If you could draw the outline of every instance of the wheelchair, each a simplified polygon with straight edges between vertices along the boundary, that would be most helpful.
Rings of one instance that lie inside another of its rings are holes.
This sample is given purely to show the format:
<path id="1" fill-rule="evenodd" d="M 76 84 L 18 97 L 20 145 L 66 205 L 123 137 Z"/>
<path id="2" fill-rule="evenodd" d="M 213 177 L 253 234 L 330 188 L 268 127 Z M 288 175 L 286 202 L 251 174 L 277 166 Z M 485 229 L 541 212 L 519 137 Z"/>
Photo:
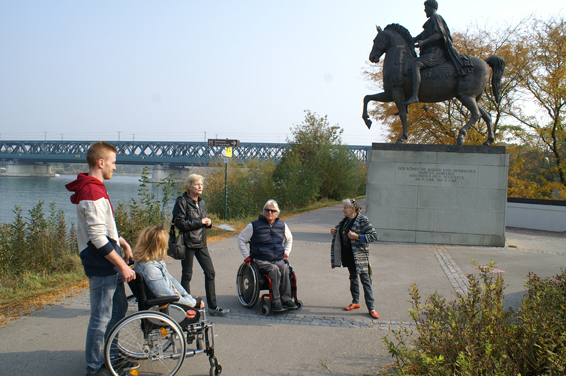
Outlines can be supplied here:
<path id="1" fill-rule="evenodd" d="M 266 274 L 261 274 L 257 265 L 252 259 L 251 261 L 242 263 L 239 268 L 237 275 L 237 292 L 240 303 L 246 307 L 251 308 L 255 306 L 260 298 L 260 290 L 268 290 L 268 292 L 261 295 L 261 299 L 260 304 L 262 313 L 267 316 L 271 311 L 271 304 L 273 299 L 272 290 L 272 285 L 270 277 Z M 290 282 L 291 286 L 291 294 L 293 299 L 299 310 L 302 306 L 302 302 L 297 299 L 297 279 L 292 267 L 289 262 L 285 259 L 289 269 Z"/>
<path id="2" fill-rule="evenodd" d="M 165 375 L 170 376 L 175 375 L 182 365 L 185 357 L 191 357 L 203 353 L 209 357 L 210 369 L 209 376 L 217 376 L 221 374 L 222 368 L 214 354 L 214 343 L 213 324 L 207 322 L 204 309 L 196 310 L 201 316 L 182 326 L 178 323 L 187 317 L 184 309 L 173 304 L 179 299 L 178 295 L 153 299 L 147 298 L 143 275 L 136 271 L 136 279 L 128 283 L 134 295 L 129 297 L 130 301 L 135 295 L 138 305 L 138 312 L 127 316 L 117 323 L 111 331 L 105 343 L 104 353 L 106 366 L 112 375 L 116 376 L 135 375 Z M 140 364 L 137 369 L 125 369 L 125 362 L 116 362 L 112 365 L 112 360 L 119 358 Z"/>

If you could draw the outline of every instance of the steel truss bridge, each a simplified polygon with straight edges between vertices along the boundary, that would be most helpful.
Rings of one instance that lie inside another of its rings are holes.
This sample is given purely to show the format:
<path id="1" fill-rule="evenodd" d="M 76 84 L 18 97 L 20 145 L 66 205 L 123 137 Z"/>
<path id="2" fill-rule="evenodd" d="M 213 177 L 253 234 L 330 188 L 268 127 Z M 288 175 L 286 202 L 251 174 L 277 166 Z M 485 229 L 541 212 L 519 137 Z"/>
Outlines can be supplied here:
<path id="1" fill-rule="evenodd" d="M 142 141 L 119 141 L 110 143 L 118 149 L 117 158 L 117 163 L 121 164 L 144 165 L 167 165 L 171 167 L 178 167 L 194 165 L 208 165 L 213 162 L 223 161 L 224 147 L 209 146 L 207 142 L 172 142 Z M 0 140 L 0 161 L 25 164 L 38 163 L 86 163 L 86 153 L 93 141 L 10 141 Z M 240 143 L 239 147 L 233 148 L 233 159 L 242 162 L 254 159 L 279 161 L 289 145 L 281 143 Z M 366 164 L 371 146 L 348 146 L 360 162 Z"/>

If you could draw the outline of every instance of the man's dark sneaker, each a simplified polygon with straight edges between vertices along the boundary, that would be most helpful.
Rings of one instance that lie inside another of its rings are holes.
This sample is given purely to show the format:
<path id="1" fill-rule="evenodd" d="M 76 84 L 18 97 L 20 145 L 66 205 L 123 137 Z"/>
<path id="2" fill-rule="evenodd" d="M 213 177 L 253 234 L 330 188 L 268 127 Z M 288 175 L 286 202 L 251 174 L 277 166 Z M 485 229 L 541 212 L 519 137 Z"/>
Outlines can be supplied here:
<path id="1" fill-rule="evenodd" d="M 283 306 L 281 302 L 272 302 L 272 311 L 275 312 L 284 312 L 286 310 Z"/>
<path id="2" fill-rule="evenodd" d="M 294 310 L 298 309 L 298 307 L 294 301 L 290 300 L 291 301 L 287 301 L 283 302 L 283 306 L 287 309 L 290 310 Z"/>
<path id="3" fill-rule="evenodd" d="M 209 314 L 212 316 L 223 316 L 229 313 L 231 311 L 227 309 L 223 309 L 219 307 L 214 308 L 216 309 L 210 309 L 209 307 Z"/>

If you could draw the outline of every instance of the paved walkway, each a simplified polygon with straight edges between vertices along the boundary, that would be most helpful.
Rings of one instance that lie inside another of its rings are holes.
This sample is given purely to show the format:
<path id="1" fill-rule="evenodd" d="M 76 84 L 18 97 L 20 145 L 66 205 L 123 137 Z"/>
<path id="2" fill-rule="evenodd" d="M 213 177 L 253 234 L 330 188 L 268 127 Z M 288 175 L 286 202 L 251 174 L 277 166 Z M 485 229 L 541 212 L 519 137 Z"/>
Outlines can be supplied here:
<path id="1" fill-rule="evenodd" d="M 481 266 L 494 259 L 506 280 L 506 304 L 517 307 L 525 290 L 523 283 L 529 270 L 545 277 L 557 274 L 566 267 L 566 235 L 507 229 L 507 246 L 503 248 L 393 243 L 375 243 L 370 246 L 374 293 L 379 320 L 371 319 L 364 305 L 358 310 L 347 312 L 342 308 L 350 303 L 347 269 L 331 269 L 329 252 L 331 238 L 329 231 L 342 217 L 341 206 L 335 206 L 293 217 L 286 221 L 294 234 L 294 244 L 290 259 L 298 277 L 298 294 L 304 305 L 301 310 L 265 317 L 258 306 L 248 310 L 240 304 L 236 295 L 236 271 L 242 260 L 235 237 L 210 245 L 217 274 L 217 293 L 220 306 L 231 309 L 231 314 L 223 318 L 214 317 L 217 356 L 224 369 L 223 375 L 375 375 L 381 367 L 391 361 L 381 340 L 391 329 L 412 324 L 408 312 L 410 306 L 408 290 L 412 283 L 416 283 L 423 298 L 436 291 L 448 299 L 455 298 L 457 292 L 466 291 L 466 275 L 478 271 L 472 267 L 471 257 Z M 32 315 L 13 322 L 0 330 L 0 375 L 84 375 L 84 343 L 88 317 L 88 292 L 84 292 Z M 208 360 L 203 356 L 186 360 L 179 375 L 208 375 Z M 196 265 L 192 293 L 204 296 L 204 280 Z M 172 262 L 168 269 L 180 279 L 180 262 Z"/>

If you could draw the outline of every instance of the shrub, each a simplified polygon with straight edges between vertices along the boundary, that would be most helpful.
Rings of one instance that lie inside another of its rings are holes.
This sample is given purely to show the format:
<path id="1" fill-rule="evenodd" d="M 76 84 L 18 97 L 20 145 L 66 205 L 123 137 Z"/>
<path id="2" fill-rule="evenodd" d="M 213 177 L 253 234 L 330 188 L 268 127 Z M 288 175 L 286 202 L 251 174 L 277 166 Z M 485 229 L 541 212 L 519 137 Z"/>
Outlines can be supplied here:
<path id="1" fill-rule="evenodd" d="M 272 181 L 274 166 L 272 161 L 251 160 L 239 166 L 234 160 L 229 159 L 228 165 L 227 194 L 227 211 L 228 219 L 243 218 L 256 215 L 267 200 L 274 197 L 274 187 Z M 203 196 L 206 202 L 208 212 L 220 218 L 225 218 L 225 195 L 226 165 L 220 160 L 210 165 L 211 169 L 206 175 Z"/>
<path id="2" fill-rule="evenodd" d="M 140 185 L 138 191 L 138 198 L 132 198 L 128 203 L 120 202 L 115 209 L 115 218 L 117 227 L 120 234 L 133 248 L 141 231 L 148 226 L 153 225 L 166 225 L 169 223 L 171 216 L 169 204 L 175 192 L 175 181 L 170 177 L 166 178 L 158 184 L 162 187 L 163 195 L 161 202 L 156 199 L 154 194 L 150 193 L 148 186 L 149 182 L 149 168 L 144 166 L 140 180 Z"/>
<path id="3" fill-rule="evenodd" d="M 11 285 L 22 275 L 29 273 L 45 276 L 54 272 L 67 272 L 76 270 L 78 255 L 76 243 L 76 234 L 74 224 L 68 229 L 63 210 L 56 210 L 54 202 L 50 204 L 50 216 L 45 219 L 44 204 L 41 200 L 36 206 L 29 210 L 28 217 L 24 218 L 20 207 L 16 206 L 14 210 L 15 217 L 13 222 L 9 224 L 1 224 L 0 229 L 0 278 L 3 284 L 7 283 Z"/>
<path id="4" fill-rule="evenodd" d="M 395 359 L 395 375 L 564 375 L 566 361 L 566 276 L 565 272 L 553 278 L 541 279 L 531 273 L 526 284 L 528 292 L 518 312 L 511 310 L 505 311 L 503 303 L 504 290 L 503 277 L 490 273 L 495 263 L 491 262 L 487 268 L 482 269 L 478 279 L 475 275 L 468 275 L 469 287 L 467 295 L 459 295 L 456 300 L 449 302 L 436 293 L 429 296 L 422 305 L 417 286 L 412 285 L 410 291 L 412 302 L 410 313 L 415 323 L 415 330 L 404 328 L 393 331 L 394 339 L 383 338 L 389 352 Z"/>

